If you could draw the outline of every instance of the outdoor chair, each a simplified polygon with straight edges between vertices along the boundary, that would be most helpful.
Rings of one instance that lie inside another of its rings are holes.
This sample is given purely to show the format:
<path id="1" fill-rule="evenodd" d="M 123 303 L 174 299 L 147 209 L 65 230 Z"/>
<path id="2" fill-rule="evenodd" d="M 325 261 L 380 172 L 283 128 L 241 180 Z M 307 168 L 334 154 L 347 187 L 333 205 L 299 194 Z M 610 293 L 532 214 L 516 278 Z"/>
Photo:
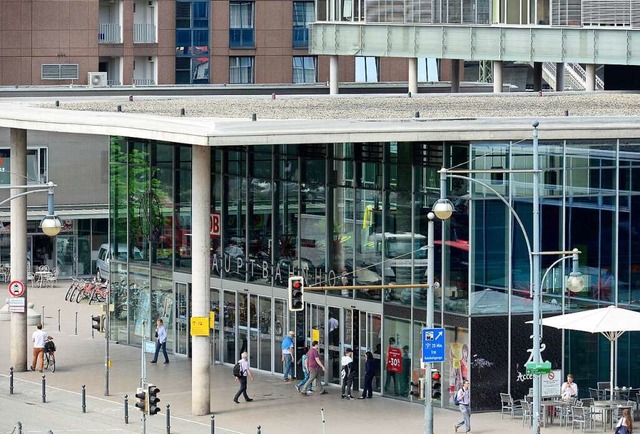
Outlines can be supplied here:
<path id="1" fill-rule="evenodd" d="M 594 388 L 589 388 L 589 394 L 590 398 L 594 400 L 598 400 L 600 399 L 598 390 Z"/>
<path id="2" fill-rule="evenodd" d="M 516 415 L 516 411 L 520 416 L 522 413 L 522 405 L 520 401 L 517 403 L 513 400 L 510 394 L 506 393 L 500 393 L 501 405 L 501 420 L 505 412 L 505 411 L 509 413 L 513 419 Z"/>
<path id="3" fill-rule="evenodd" d="M 572 433 L 577 425 L 584 432 L 586 428 L 588 408 L 584 407 L 575 406 L 571 408 L 571 415 Z"/>
<path id="4" fill-rule="evenodd" d="M 532 403 L 525 399 L 521 401 L 522 409 L 523 426 L 525 426 L 525 424 L 530 427 L 532 423 Z"/>
<path id="5" fill-rule="evenodd" d="M 611 383 L 609 382 L 597 382 L 597 387 L 599 398 L 600 399 L 608 399 L 608 395 L 612 392 L 611 387 Z"/>
<path id="6" fill-rule="evenodd" d="M 46 282 L 50 288 L 53 288 L 54 284 L 58 283 L 57 282 L 58 277 L 59 273 L 59 267 L 55 267 L 51 270 L 50 274 L 46 275 L 45 278 Z"/>
<path id="7" fill-rule="evenodd" d="M 603 412 L 602 408 L 598 408 L 594 406 L 595 400 L 592 398 L 583 398 L 582 401 L 583 407 L 589 412 L 585 414 L 588 418 L 589 426 L 591 428 L 595 428 L 596 424 L 596 416 L 599 416 L 600 420 L 603 421 Z"/>

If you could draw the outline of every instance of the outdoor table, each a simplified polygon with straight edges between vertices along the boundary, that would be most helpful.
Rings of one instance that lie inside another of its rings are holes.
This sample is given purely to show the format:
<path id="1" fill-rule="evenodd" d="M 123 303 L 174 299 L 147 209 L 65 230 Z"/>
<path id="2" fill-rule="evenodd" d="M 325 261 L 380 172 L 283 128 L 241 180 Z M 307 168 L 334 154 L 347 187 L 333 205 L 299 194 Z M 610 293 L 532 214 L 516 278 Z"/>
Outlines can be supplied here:
<path id="1" fill-rule="evenodd" d="M 603 432 L 605 432 L 608 421 L 612 422 L 611 423 L 611 427 L 613 428 L 614 421 L 613 420 L 613 414 L 614 410 L 623 409 L 627 409 L 632 410 L 631 406 L 627 405 L 627 401 L 613 400 L 614 401 L 606 400 L 594 401 L 594 407 L 596 407 L 603 410 Z"/>
<path id="2" fill-rule="evenodd" d="M 563 409 L 572 406 L 572 401 L 566 401 L 554 399 L 555 400 L 547 400 L 540 402 L 543 408 L 543 412 L 546 416 L 543 422 L 544 426 L 546 426 L 546 421 L 547 419 L 552 426 L 554 422 L 555 409 L 559 408 Z"/>

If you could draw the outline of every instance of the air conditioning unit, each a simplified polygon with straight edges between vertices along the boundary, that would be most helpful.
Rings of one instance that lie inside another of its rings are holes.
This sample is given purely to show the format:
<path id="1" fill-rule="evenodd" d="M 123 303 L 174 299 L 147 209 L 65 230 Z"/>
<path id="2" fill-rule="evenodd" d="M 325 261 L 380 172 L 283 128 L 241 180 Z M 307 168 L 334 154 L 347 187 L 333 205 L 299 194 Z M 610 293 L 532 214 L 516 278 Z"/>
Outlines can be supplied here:
<path id="1" fill-rule="evenodd" d="M 88 72 L 88 85 L 91 87 L 98 87 L 107 86 L 107 73 L 105 72 Z"/>

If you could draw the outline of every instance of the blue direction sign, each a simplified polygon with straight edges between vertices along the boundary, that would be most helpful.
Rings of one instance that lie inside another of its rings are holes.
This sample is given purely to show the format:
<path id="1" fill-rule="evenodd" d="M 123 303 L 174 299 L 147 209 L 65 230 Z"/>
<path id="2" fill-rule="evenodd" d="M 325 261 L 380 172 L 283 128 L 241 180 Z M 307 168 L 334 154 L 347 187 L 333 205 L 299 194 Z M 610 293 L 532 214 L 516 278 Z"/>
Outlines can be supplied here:
<path id="1" fill-rule="evenodd" d="M 445 335 L 444 328 L 434 328 L 430 329 L 426 328 L 422 330 L 422 362 L 424 363 L 445 362 Z"/>

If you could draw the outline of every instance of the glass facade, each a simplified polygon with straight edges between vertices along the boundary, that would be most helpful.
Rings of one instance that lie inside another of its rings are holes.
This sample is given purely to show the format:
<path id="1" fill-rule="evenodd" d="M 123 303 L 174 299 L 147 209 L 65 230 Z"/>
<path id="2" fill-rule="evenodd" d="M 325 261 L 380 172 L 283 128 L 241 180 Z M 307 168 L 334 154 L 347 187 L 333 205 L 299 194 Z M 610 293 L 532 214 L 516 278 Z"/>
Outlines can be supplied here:
<path id="1" fill-rule="evenodd" d="M 425 374 L 420 370 L 421 330 L 425 323 L 426 288 L 373 289 L 366 286 L 426 283 L 427 214 L 440 194 L 439 167 L 489 170 L 472 176 L 503 196 L 519 216 L 530 238 L 532 219 L 532 175 L 490 173 L 490 169 L 532 168 L 530 142 L 429 142 L 333 143 L 215 148 L 211 158 L 211 309 L 216 314 L 216 326 L 212 335 L 212 362 L 234 363 L 242 351 L 249 351 L 251 367 L 273 373 L 283 372 L 279 348 L 286 331 L 295 330 L 297 351 L 318 339 L 327 367 L 325 382 L 340 384 L 339 361 L 346 348 L 353 348 L 360 367 L 358 388 L 364 384 L 364 353 L 372 351 L 376 364 L 374 391 L 410 400 L 410 383 Z M 447 194 L 457 210 L 449 221 L 435 223 L 435 322 L 446 329 L 447 362 L 436 366 L 443 375 L 442 405 L 450 405 L 450 395 L 464 378 L 475 377 L 476 390 L 484 396 L 477 408 L 494 408 L 500 391 L 527 389 L 531 382 L 521 375 L 528 355 L 531 314 L 529 254 L 520 228 L 503 202 L 490 190 L 466 179 L 448 179 Z M 189 356 L 189 339 L 191 244 L 191 147 L 183 145 L 113 137 L 111 144 L 111 233 L 114 246 L 126 246 L 126 261 L 113 261 L 111 282 L 119 282 L 112 319 L 114 339 L 138 345 L 158 317 L 164 318 L 169 334 L 169 350 Z M 640 185 L 634 181 L 639 159 L 634 142 L 613 141 L 603 142 L 544 142 L 540 143 L 542 251 L 581 249 L 580 266 L 589 284 L 582 293 L 567 293 L 563 283 L 571 268 L 567 262 L 551 269 L 544 282 L 543 315 L 549 315 L 615 303 L 638 308 L 640 248 L 634 237 L 640 223 L 633 217 Z M 562 350 L 562 333 L 545 331 L 543 341 L 554 367 L 572 372 L 585 391 L 608 371 L 609 344 L 594 336 L 568 332 Z M 288 312 L 286 286 L 290 275 L 306 276 L 305 311 Z M 639 372 L 635 366 L 623 364 L 618 369 L 618 383 L 630 385 Z M 632 337 L 620 340 L 619 354 L 633 354 L 638 348 Z M 542 271 L 559 258 L 543 258 Z M 500 332 L 491 340 L 492 325 L 500 324 Z M 365 286 L 359 290 L 339 289 L 352 284 Z M 331 290 L 313 290 L 318 285 L 335 287 Z"/>

